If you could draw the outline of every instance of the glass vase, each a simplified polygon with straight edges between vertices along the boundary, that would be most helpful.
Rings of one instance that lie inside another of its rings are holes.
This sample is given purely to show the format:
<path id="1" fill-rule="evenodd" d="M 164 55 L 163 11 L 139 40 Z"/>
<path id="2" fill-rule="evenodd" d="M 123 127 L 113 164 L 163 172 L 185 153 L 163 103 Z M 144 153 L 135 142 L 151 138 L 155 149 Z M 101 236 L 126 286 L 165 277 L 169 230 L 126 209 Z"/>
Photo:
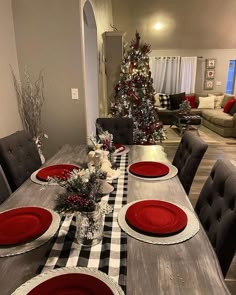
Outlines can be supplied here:
<path id="1" fill-rule="evenodd" d="M 99 205 L 97 203 L 95 210 L 91 212 L 78 212 L 77 217 L 77 239 L 78 243 L 84 246 L 92 246 L 97 244 L 102 240 L 103 232 L 103 214 L 101 210 Z"/>

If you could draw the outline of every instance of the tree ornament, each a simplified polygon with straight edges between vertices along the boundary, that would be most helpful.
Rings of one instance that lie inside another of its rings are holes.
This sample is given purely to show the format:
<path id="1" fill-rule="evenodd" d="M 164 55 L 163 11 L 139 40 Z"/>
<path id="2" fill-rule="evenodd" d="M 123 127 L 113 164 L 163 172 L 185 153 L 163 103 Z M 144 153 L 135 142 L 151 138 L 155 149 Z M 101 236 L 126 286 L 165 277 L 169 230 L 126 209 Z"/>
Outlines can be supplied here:
<path id="1" fill-rule="evenodd" d="M 184 114 L 189 114 L 191 112 L 191 108 L 190 104 L 188 100 L 186 100 L 182 102 L 183 103 L 179 105 L 179 113 Z"/>

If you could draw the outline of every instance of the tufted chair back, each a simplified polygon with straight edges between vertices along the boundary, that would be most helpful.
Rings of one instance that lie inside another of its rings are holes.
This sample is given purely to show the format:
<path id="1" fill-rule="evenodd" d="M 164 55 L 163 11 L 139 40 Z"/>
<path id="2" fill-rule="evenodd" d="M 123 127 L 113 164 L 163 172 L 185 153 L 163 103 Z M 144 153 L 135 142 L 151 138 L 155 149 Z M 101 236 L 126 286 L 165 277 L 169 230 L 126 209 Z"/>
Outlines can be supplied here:
<path id="1" fill-rule="evenodd" d="M 231 164 L 228 160 L 217 160 L 217 161 L 212 169 L 210 174 L 202 189 L 195 207 L 195 210 L 215 250 L 224 276 L 225 277 L 236 250 L 236 167 Z"/>
<path id="2" fill-rule="evenodd" d="M 105 132 L 106 130 L 110 133 L 113 134 L 113 142 L 119 144 L 125 144 L 129 145 L 133 144 L 133 119 L 131 118 L 97 118 L 96 123 L 100 125 L 103 129 Z"/>
<path id="3" fill-rule="evenodd" d="M 0 163 L 5 173 L 7 179 L 12 191 L 16 190 L 26 179 L 30 177 L 31 173 L 36 170 L 41 166 L 41 162 L 37 147 L 35 143 L 32 139 L 30 135 L 24 131 L 18 131 L 6 137 L 0 139 Z"/>
<path id="4" fill-rule="evenodd" d="M 10 195 L 11 194 L 11 190 L 8 183 L 3 170 L 1 166 L 0 167 L 0 204 L 4 202 Z"/>
<path id="5" fill-rule="evenodd" d="M 187 194 L 189 194 L 190 189 L 195 175 L 199 165 L 208 147 L 208 145 L 197 135 L 193 132 L 187 130 L 182 137 L 181 141 L 178 147 L 172 163 L 172 164 L 178 168 L 178 176 Z"/>

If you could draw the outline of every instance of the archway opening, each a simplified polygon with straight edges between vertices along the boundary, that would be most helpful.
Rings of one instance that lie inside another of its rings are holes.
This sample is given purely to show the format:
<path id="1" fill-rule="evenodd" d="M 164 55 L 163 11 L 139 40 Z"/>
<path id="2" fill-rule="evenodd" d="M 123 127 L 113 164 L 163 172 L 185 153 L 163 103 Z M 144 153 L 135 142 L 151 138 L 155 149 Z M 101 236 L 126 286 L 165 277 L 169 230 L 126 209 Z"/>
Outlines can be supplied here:
<path id="1" fill-rule="evenodd" d="M 90 2 L 86 0 L 83 10 L 84 32 L 84 37 L 85 59 L 85 93 L 86 115 L 87 137 L 93 133 L 94 135 L 96 131 L 95 124 L 96 119 L 99 115 L 99 106 L 98 73 L 98 66 L 97 51 L 98 53 L 97 44 L 97 29 L 96 22 L 92 6 Z"/>

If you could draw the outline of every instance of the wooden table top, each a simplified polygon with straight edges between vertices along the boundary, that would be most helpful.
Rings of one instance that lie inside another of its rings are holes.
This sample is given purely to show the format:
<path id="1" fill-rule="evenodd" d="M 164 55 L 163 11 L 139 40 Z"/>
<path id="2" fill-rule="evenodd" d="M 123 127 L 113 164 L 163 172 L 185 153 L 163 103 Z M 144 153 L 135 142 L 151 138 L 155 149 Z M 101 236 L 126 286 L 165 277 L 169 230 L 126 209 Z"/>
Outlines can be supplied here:
<path id="1" fill-rule="evenodd" d="M 128 236 L 127 282 L 127 295 L 142 295 L 146 294 L 150 295 L 163 294 L 173 295 L 182 294 L 198 294 L 204 295 L 212 294 L 217 295 L 230 294 L 225 284 L 216 255 L 203 229 L 200 227 L 200 231 L 191 239 L 181 243 L 172 245 L 155 245 L 142 242 Z M 10 257 L 0 258 L 0 277 L 1 295 L 9 295 L 18 287 L 31 278 L 35 276 L 38 266 L 43 263 L 45 255 L 52 245 L 50 241 L 44 245 L 27 253 Z M 182 187 L 177 176 L 171 179 L 163 181 L 145 181 L 129 176 L 128 183 L 128 202 L 143 199 L 158 199 L 173 202 L 187 207 L 193 210 L 191 204 Z M 29 179 L 17 190 L 13 193 L 9 199 L 0 206 L 0 212 L 8 209 L 23 206 L 40 206 L 52 209 L 54 207 L 57 194 L 63 189 L 55 186 L 42 186 L 34 183 Z M 46 163 L 47 165 L 60 163 L 67 163 L 81 165 L 86 165 L 87 157 L 86 153 L 87 151 L 86 146 L 79 146 L 65 145 L 59 152 Z M 169 162 L 161 146 L 130 146 L 129 163 L 131 163 L 142 160 Z"/>

